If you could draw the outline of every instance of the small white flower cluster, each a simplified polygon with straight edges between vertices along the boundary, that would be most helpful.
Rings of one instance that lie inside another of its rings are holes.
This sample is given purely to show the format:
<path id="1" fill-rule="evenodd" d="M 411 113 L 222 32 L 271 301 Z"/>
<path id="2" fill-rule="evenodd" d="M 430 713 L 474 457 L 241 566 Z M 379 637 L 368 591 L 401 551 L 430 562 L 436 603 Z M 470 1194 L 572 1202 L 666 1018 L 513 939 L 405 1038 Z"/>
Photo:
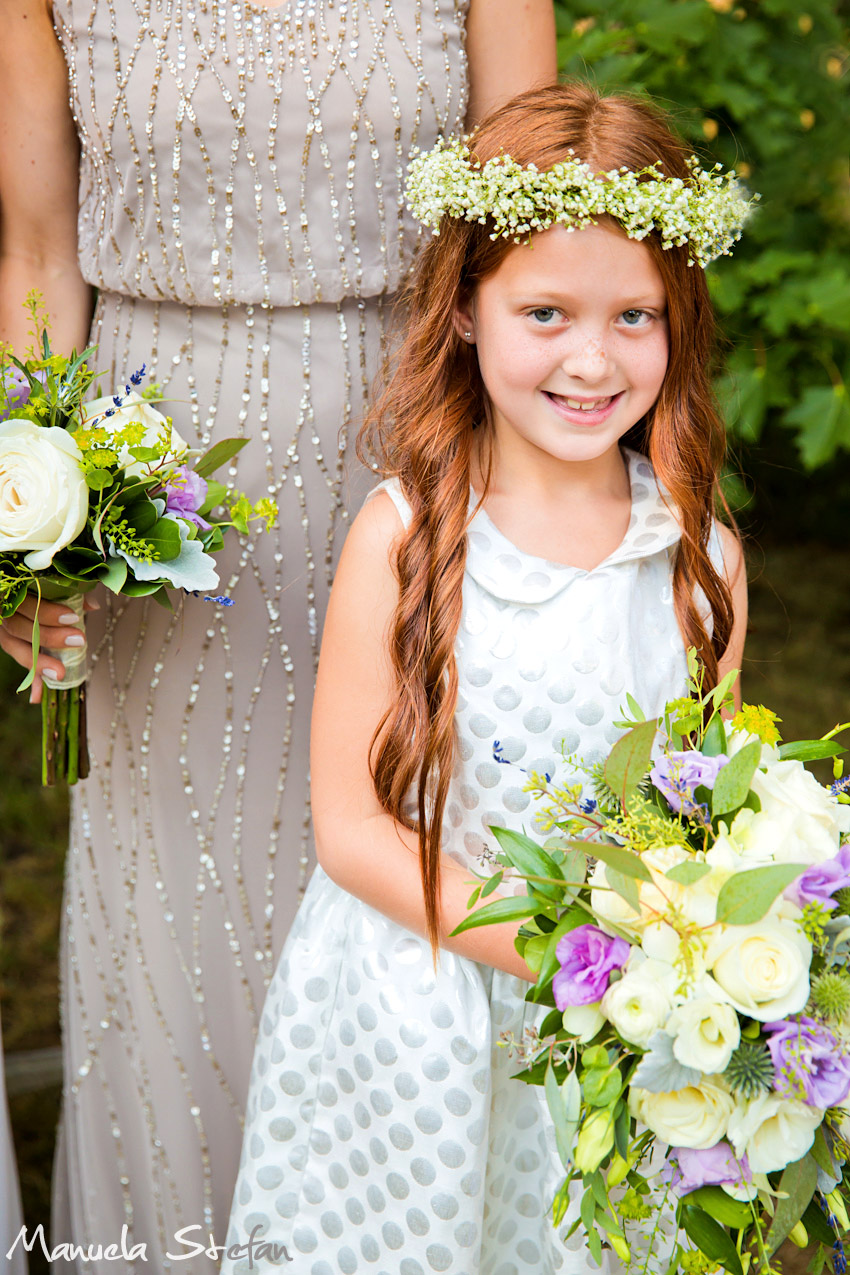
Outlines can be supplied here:
<path id="1" fill-rule="evenodd" d="M 709 171 L 701 169 L 695 156 L 689 160 L 690 178 L 666 178 L 655 165 L 635 172 L 625 167 L 597 174 L 576 156 L 541 173 L 534 164 L 524 168 L 504 153 L 480 166 L 471 159 L 467 144 L 459 138 L 440 141 L 432 150 L 411 160 L 407 185 L 408 207 L 415 218 L 438 234 L 443 216 L 493 225 L 492 239 L 504 236 L 520 241 L 532 233 L 559 223 L 571 230 L 594 224 L 605 214 L 619 221 L 628 237 L 639 241 L 657 230 L 664 249 L 688 244 L 692 262 L 704 267 L 719 256 L 729 255 L 759 196 L 749 197 L 733 172 L 721 173 L 719 164 Z"/>

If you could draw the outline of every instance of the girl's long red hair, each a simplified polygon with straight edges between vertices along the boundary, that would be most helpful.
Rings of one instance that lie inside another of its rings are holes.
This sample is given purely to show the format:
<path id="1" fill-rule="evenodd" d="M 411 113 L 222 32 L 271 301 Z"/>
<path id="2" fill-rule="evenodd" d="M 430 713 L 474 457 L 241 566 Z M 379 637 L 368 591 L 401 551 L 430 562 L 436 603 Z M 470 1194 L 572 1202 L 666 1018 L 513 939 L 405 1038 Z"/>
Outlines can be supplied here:
<path id="1" fill-rule="evenodd" d="M 406 293 L 407 325 L 390 373 L 360 435 L 359 452 L 386 476 L 398 476 L 413 517 L 396 553 L 399 596 L 390 642 L 397 693 L 375 736 L 371 760 L 375 789 L 384 808 L 399 821 L 410 824 L 409 793 L 418 793 L 417 827 L 429 939 L 436 954 L 440 936 L 439 877 L 442 820 L 455 758 L 454 717 L 458 684 L 454 647 L 461 616 L 473 427 L 487 428 L 487 401 L 475 351 L 456 334 L 453 320 L 458 305 L 470 301 L 479 283 L 496 270 L 513 243 L 489 238 L 490 226 L 447 218 L 421 253 Z M 704 272 L 688 263 L 687 247 L 663 250 L 654 233 L 645 240 L 663 280 L 668 302 L 669 362 L 659 399 L 623 441 L 650 456 L 656 475 L 678 508 L 682 531 L 673 574 L 676 612 L 685 643 L 699 651 L 709 684 L 717 681 L 718 662 L 729 642 L 734 622 L 730 590 L 711 562 L 708 547 L 726 435 L 713 403 L 708 376 L 714 324 Z M 473 153 L 481 163 L 502 153 L 544 171 L 573 152 L 598 172 L 626 166 L 635 171 L 657 162 L 668 176 L 686 177 L 688 152 L 655 107 L 624 96 L 603 97 L 584 84 L 570 84 L 529 91 L 486 117 L 473 136 Z M 707 629 L 694 598 L 701 591 L 709 606 L 713 622 Z"/>

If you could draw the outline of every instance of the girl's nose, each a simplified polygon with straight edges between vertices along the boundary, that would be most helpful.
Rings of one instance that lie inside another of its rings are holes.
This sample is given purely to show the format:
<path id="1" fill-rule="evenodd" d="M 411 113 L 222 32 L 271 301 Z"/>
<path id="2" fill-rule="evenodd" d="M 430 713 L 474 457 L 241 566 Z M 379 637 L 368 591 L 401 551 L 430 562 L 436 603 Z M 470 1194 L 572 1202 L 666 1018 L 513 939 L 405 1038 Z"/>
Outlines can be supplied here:
<path id="1" fill-rule="evenodd" d="M 567 374 L 587 382 L 595 382 L 604 378 L 610 370 L 611 361 L 605 340 L 599 335 L 580 336 L 576 334 L 575 338 L 569 345 L 562 360 L 562 367 Z"/>

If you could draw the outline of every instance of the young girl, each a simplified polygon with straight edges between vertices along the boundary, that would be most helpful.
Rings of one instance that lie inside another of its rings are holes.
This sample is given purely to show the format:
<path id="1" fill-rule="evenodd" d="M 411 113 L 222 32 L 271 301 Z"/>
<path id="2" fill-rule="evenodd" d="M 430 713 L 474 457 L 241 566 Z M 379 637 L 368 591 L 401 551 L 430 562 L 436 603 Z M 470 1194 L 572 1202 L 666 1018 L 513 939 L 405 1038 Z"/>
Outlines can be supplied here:
<path id="1" fill-rule="evenodd" d="M 338 572 L 325 628 L 313 721 L 313 804 L 319 862 L 269 991 L 256 1050 L 244 1146 L 223 1271 L 251 1270 L 247 1241 L 279 1244 L 304 1275 L 373 1271 L 386 1275 L 508 1275 L 595 1270 L 579 1229 L 565 1244 L 548 1213 L 561 1171 L 541 1090 L 511 1079 L 519 1064 L 498 1041 L 540 1021 L 541 1009 L 523 1000 L 534 976 L 515 951 L 516 922 L 451 936 L 493 840 L 490 824 L 522 829 L 534 818 L 521 767 L 551 772 L 572 753 L 586 763 L 609 751 L 627 690 L 653 715 L 684 689 L 686 645 L 698 647 L 709 681 L 741 662 L 747 590 L 738 541 L 712 519 L 724 436 L 706 381 L 712 321 L 702 264 L 737 238 L 747 204 L 719 175 L 692 175 L 683 149 L 649 106 L 570 85 L 531 92 L 490 116 L 473 136 L 473 154 L 454 144 L 418 161 L 411 188 L 414 212 L 440 229 L 420 258 L 411 288 L 409 328 L 372 421 L 371 446 L 386 477 L 352 527 Z"/>

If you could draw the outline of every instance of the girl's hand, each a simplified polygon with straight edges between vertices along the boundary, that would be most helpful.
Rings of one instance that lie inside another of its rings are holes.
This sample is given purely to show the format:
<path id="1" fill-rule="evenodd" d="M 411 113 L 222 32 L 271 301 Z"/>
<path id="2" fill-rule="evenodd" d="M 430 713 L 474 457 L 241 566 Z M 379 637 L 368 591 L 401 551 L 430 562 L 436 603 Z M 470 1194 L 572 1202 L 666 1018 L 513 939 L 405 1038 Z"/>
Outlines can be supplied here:
<path id="1" fill-rule="evenodd" d="M 40 651 L 48 651 L 85 646 L 85 634 L 78 624 L 76 615 L 63 602 L 49 602 L 42 600 L 39 607 Z M 38 602 L 36 597 L 28 596 L 15 614 L 0 623 L 0 647 L 26 670 L 32 667 L 33 623 Z M 65 670 L 62 663 L 48 654 L 39 654 L 35 674 L 30 693 L 30 703 L 40 703 L 42 696 L 41 674 L 46 672 L 60 680 L 64 677 Z M 87 611 L 100 609 L 99 602 L 86 595 L 83 608 Z"/>

